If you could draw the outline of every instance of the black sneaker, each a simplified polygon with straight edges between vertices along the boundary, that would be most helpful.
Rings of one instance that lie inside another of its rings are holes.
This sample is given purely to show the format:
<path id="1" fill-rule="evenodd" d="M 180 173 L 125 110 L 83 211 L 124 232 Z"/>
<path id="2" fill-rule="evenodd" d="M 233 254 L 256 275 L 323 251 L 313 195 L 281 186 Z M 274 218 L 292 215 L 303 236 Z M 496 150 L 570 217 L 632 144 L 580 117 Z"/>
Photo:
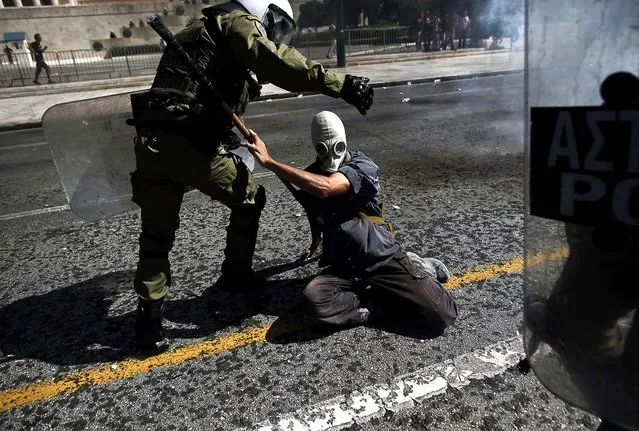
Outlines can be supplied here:
<path id="1" fill-rule="evenodd" d="M 229 293 L 252 294 L 262 294 L 266 285 L 266 278 L 252 269 L 241 272 L 223 272 L 215 284 L 215 288 L 216 288 Z"/>
<path id="2" fill-rule="evenodd" d="M 162 324 L 164 308 L 164 300 L 159 300 L 153 301 L 139 300 L 138 303 L 135 328 L 135 340 L 140 347 L 146 350 L 162 350 L 167 348 L 168 344 Z"/>

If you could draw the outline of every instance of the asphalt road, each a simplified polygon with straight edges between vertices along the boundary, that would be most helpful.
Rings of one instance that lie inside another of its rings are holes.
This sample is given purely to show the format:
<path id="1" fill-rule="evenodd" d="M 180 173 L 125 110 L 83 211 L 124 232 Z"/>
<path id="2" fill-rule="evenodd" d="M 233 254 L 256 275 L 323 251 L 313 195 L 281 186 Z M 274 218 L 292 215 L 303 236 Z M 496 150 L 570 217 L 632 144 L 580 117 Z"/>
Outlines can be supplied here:
<path id="1" fill-rule="evenodd" d="M 457 278 L 449 287 L 459 304 L 460 318 L 444 335 L 430 339 L 427 329 L 408 323 L 379 322 L 335 333 L 307 323 L 299 310 L 304 283 L 317 271 L 316 265 L 288 265 L 300 256 L 311 239 L 302 211 L 275 177 L 256 169 L 269 195 L 262 220 L 254 265 L 272 275 L 264 300 L 223 294 L 213 289 L 221 261 L 228 210 L 196 192 L 188 194 L 182 208 L 181 225 L 172 256 L 174 286 L 169 294 L 166 315 L 172 350 L 156 360 L 142 357 L 132 345 L 135 298 L 131 285 L 136 262 L 139 213 L 132 212 L 99 223 L 85 224 L 70 211 L 42 129 L 0 133 L 0 269 L 2 276 L 0 295 L 0 392 L 0 429 L 12 429 L 251 429 L 266 420 L 276 423 L 291 412 L 395 379 L 499 342 L 521 336 L 522 278 L 519 269 L 494 270 L 519 260 L 523 253 L 523 75 L 378 89 L 373 109 L 364 117 L 339 100 L 316 96 L 257 103 L 250 106 L 245 122 L 262 136 L 276 159 L 304 167 L 311 162 L 310 123 L 314 113 L 330 109 L 344 119 L 350 148 L 362 151 L 378 163 L 389 218 L 398 229 L 397 237 L 407 250 L 442 259 Z M 369 430 L 506 430 L 595 429 L 598 420 L 557 400 L 530 374 L 511 366 L 505 371 L 369 420 L 351 427 Z M 463 274 L 484 274 L 463 279 Z"/>

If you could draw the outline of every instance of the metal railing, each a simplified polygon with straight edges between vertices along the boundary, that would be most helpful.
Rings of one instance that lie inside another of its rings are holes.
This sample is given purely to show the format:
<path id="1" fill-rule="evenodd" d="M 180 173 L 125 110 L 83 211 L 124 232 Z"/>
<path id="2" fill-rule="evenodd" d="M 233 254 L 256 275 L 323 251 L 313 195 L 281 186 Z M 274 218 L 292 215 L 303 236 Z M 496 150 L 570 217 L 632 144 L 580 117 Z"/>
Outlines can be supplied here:
<path id="1" fill-rule="evenodd" d="M 400 52 L 406 50 L 410 45 L 414 46 L 414 38 L 411 34 L 411 27 L 390 27 L 388 28 L 368 28 L 348 29 L 344 30 L 346 56 L 353 56 Z M 321 59 L 329 55 L 329 49 L 333 43 L 333 37 L 329 32 L 309 33 L 298 33 L 293 39 L 291 44 L 309 59 Z M 334 50 L 330 52 L 331 57 L 336 55 Z"/>
<path id="2" fill-rule="evenodd" d="M 91 49 L 50 52 L 44 52 L 45 61 L 50 68 L 51 76 L 56 82 L 67 82 L 153 74 L 160 60 L 162 49 L 159 45 L 117 47 L 96 51 Z M 408 27 L 379 28 L 345 29 L 346 56 L 354 56 L 398 52 L 404 50 L 415 43 Z M 31 53 L 14 53 L 10 61 L 6 54 L 0 55 L 0 86 L 6 87 L 32 85 L 35 76 L 36 64 Z M 329 52 L 334 39 L 328 31 L 319 33 L 309 32 L 296 34 L 291 44 L 309 59 L 324 59 L 329 54 L 335 56 L 335 51 Z M 39 78 L 46 80 L 46 73 L 43 69 Z"/>

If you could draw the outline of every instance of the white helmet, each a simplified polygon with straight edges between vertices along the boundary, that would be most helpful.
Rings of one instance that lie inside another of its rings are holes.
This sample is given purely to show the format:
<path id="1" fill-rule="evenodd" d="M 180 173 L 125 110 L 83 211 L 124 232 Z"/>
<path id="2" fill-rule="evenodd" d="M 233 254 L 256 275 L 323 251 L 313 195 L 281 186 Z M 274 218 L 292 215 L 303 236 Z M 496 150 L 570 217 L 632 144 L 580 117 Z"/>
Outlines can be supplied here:
<path id="1" fill-rule="evenodd" d="M 319 159 L 322 163 L 322 169 L 326 172 L 336 172 L 340 167 L 347 153 L 347 145 L 345 128 L 342 122 L 338 116 L 332 112 L 328 111 L 322 111 L 316 115 L 313 119 L 311 128 L 312 142 L 313 147 Z"/>
<path id="2" fill-rule="evenodd" d="M 276 44 L 282 43 L 288 45 L 296 28 L 296 24 L 293 18 L 293 10 L 288 0 L 235 0 L 250 14 L 259 18 L 266 30 L 268 38 Z"/>

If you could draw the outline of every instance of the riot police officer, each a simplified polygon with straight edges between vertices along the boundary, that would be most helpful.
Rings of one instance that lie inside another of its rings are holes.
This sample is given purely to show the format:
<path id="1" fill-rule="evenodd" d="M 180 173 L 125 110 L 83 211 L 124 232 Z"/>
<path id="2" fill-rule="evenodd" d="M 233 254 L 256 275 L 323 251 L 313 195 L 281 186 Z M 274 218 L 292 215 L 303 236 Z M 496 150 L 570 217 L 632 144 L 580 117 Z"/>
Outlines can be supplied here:
<path id="1" fill-rule="evenodd" d="M 156 346 L 165 339 L 162 324 L 165 297 L 171 283 L 169 257 L 179 225 L 179 212 L 185 188 L 195 188 L 230 208 L 231 212 L 221 273 L 216 286 L 225 290 L 257 289 L 265 283 L 252 269 L 259 219 L 266 200 L 265 189 L 256 183 L 251 173 L 238 157 L 224 150 L 239 144 L 239 139 L 232 130 L 233 125 L 210 94 L 189 75 L 188 69 L 175 50 L 168 47 L 161 59 L 150 91 L 131 96 L 137 135 L 135 148 L 136 170 L 132 175 L 133 200 L 141 207 L 142 230 L 139 239 L 139 258 L 134 286 L 139 298 L 137 310 L 136 340 L 144 346 Z M 325 69 L 321 64 L 308 60 L 289 44 L 296 26 L 288 0 L 234 0 L 203 9 L 204 17 L 175 35 L 191 58 L 208 77 L 225 101 L 239 117 L 243 114 L 251 97 L 255 97 L 260 86 L 251 78 L 250 71 L 262 82 L 270 82 L 289 91 L 316 91 L 335 98 L 340 97 L 355 106 L 363 116 L 373 103 L 373 89 L 368 84 L 368 78 L 345 75 Z"/>

